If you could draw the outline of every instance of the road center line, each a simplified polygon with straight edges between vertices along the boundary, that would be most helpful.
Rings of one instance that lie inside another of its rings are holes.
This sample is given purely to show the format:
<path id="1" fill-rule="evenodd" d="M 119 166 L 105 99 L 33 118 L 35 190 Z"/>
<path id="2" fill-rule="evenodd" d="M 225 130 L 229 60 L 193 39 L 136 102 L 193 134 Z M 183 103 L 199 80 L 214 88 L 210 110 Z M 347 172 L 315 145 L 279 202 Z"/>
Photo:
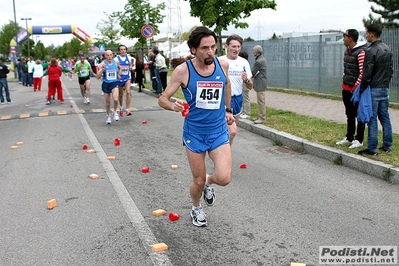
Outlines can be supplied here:
<path id="1" fill-rule="evenodd" d="M 103 167 L 106 172 L 113 187 L 125 211 L 136 230 L 141 241 L 146 251 L 154 265 L 172 265 L 168 257 L 165 252 L 154 252 L 151 247 L 151 245 L 159 243 L 137 207 L 113 166 L 111 162 L 108 160 L 104 151 L 83 115 L 84 114 L 78 114 L 79 119 L 90 141 L 98 156 Z M 78 108 L 75 102 L 70 95 L 70 94 L 64 82 L 63 85 L 64 89 L 76 112 Z"/>

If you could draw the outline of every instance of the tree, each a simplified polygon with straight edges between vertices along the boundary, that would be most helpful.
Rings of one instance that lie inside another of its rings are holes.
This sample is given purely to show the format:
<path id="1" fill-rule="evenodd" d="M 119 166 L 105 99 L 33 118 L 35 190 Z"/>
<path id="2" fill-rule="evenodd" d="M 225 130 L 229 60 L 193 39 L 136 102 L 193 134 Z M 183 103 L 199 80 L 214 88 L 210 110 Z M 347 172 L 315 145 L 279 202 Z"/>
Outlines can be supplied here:
<path id="1" fill-rule="evenodd" d="M 382 19 L 374 19 L 374 18 L 370 13 L 369 15 L 369 19 L 363 19 L 363 22 L 365 26 L 372 23 L 376 23 L 380 22 L 381 26 L 386 29 L 393 28 L 399 28 L 399 23 L 394 21 L 399 21 L 399 1 L 395 0 L 369 0 L 369 2 L 372 2 L 382 7 L 381 9 L 376 8 L 373 6 L 371 6 L 371 11 L 376 14 L 380 15 Z"/>
<path id="2" fill-rule="evenodd" d="M 227 30 L 228 26 L 232 24 L 237 28 L 247 28 L 249 24 L 241 20 L 247 18 L 251 15 L 251 12 L 258 9 L 267 8 L 276 9 L 276 4 L 274 0 L 202 0 L 183 0 L 185 1 L 189 1 L 191 9 L 190 14 L 191 16 L 198 17 L 203 25 L 209 27 L 214 27 L 215 25 L 214 31 L 219 37 L 219 51 L 222 51 L 221 34 L 222 30 Z"/>
<path id="3" fill-rule="evenodd" d="M 249 41 L 247 42 L 252 41 L 253 41 L 255 40 L 250 37 L 248 37 L 243 40 L 245 41 Z"/>
<path id="4" fill-rule="evenodd" d="M 131 39 L 138 38 L 140 43 L 146 43 L 144 37 L 142 37 L 141 32 L 142 27 L 146 24 L 146 16 L 147 14 L 149 19 L 149 23 L 154 29 L 154 34 L 160 33 L 158 28 L 158 24 L 162 23 L 165 16 L 160 14 L 166 7 L 165 3 L 158 4 L 155 8 L 151 6 L 148 0 L 136 1 L 138 0 L 128 0 L 128 2 L 124 8 L 125 12 L 114 12 L 113 15 L 119 18 L 122 29 L 121 35 Z"/>
<path id="5" fill-rule="evenodd" d="M 197 27 L 198 26 L 194 26 L 187 32 L 182 33 L 182 40 L 188 40 L 188 39 L 190 35 Z"/>
<path id="6" fill-rule="evenodd" d="M 35 43 L 32 53 L 32 55 L 34 58 L 41 59 L 46 59 L 48 53 L 47 49 L 46 49 L 41 41 L 37 41 L 39 42 Z"/>
<path id="7" fill-rule="evenodd" d="M 103 44 L 107 47 L 112 47 L 117 46 L 118 41 L 121 39 L 121 35 L 120 31 L 118 18 L 119 16 L 118 12 L 116 12 L 112 14 L 108 14 L 105 12 L 103 13 L 107 16 L 108 20 L 103 20 L 105 19 L 100 20 L 103 22 L 98 23 L 96 27 L 100 32 L 100 34 L 96 34 L 99 38 L 95 38 L 98 44 Z"/>
<path id="8" fill-rule="evenodd" d="M 366 28 L 367 25 L 373 24 L 377 24 L 381 25 L 382 23 L 381 18 L 374 17 L 370 12 L 369 15 L 368 19 L 364 18 L 362 19 L 363 23 L 363 24 Z"/>
<path id="9" fill-rule="evenodd" d="M 273 35 L 270 39 L 271 40 L 278 40 L 279 38 L 274 32 Z"/>
<path id="10" fill-rule="evenodd" d="M 10 52 L 10 42 L 16 35 L 15 29 L 15 25 L 13 21 L 9 20 L 9 22 L 8 23 L 3 25 L 0 29 L 0 54 L 8 55 Z M 18 33 L 21 29 L 21 27 L 17 25 Z"/>

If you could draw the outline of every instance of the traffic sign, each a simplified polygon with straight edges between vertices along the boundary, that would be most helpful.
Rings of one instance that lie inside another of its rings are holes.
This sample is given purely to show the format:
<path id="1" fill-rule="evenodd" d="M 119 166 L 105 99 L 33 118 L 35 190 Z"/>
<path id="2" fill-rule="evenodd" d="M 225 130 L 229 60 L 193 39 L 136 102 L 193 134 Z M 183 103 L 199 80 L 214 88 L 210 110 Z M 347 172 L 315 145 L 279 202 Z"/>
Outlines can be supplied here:
<path id="1" fill-rule="evenodd" d="M 144 38 L 150 38 L 154 35 L 155 31 L 153 27 L 150 25 L 146 25 L 142 27 L 141 32 L 141 33 Z"/>

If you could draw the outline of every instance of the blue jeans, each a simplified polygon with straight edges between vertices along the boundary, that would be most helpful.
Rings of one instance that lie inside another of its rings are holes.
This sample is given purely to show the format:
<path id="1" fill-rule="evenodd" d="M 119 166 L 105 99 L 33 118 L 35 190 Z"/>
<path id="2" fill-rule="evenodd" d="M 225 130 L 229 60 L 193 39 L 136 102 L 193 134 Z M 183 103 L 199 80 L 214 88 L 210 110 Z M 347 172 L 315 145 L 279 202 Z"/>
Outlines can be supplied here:
<path id="1" fill-rule="evenodd" d="M 23 86 L 28 86 L 28 73 L 27 72 L 23 72 L 22 81 Z"/>
<path id="2" fill-rule="evenodd" d="M 11 102 L 8 86 L 7 79 L 5 78 L 0 78 L 0 101 L 3 102 L 4 102 L 3 89 L 4 88 L 6 96 L 6 98 L 7 102 Z"/>
<path id="3" fill-rule="evenodd" d="M 368 136 L 367 149 L 373 152 L 377 152 L 378 140 L 378 125 L 377 116 L 382 126 L 383 134 L 383 142 L 382 147 L 386 150 L 391 150 L 393 138 L 392 135 L 392 128 L 390 119 L 388 111 L 389 105 L 389 88 L 371 88 L 373 115 L 368 125 Z"/>
<path id="4" fill-rule="evenodd" d="M 157 91 L 158 93 L 162 93 L 162 83 L 160 74 L 159 69 L 155 68 L 155 72 L 157 81 Z"/>

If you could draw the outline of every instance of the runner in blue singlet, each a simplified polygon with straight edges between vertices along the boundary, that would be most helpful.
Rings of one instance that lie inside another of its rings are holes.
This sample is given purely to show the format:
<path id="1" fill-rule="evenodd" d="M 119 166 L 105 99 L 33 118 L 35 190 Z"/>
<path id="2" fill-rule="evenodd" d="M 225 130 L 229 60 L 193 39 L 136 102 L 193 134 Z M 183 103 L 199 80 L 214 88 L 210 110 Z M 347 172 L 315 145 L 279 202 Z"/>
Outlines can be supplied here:
<path id="1" fill-rule="evenodd" d="M 228 60 L 215 58 L 217 38 L 214 32 L 203 26 L 196 28 L 191 34 L 187 43 L 195 58 L 176 67 L 164 92 L 159 98 L 159 105 L 165 109 L 180 112 L 184 109 L 182 100 L 171 102 L 170 99 L 179 88 L 183 88 L 185 98 L 190 107 L 188 115 L 185 119 L 183 129 L 183 141 L 192 173 L 193 179 L 190 188 L 190 194 L 192 201 L 191 215 L 193 224 L 200 227 L 207 226 L 206 215 L 200 203 L 202 195 L 207 205 L 212 206 L 215 200 L 213 184 L 225 186 L 230 182 L 231 176 L 232 160 L 227 125 L 235 122 L 230 106 L 231 102 L 231 89 L 228 74 Z M 214 173 L 210 175 L 206 174 L 205 158 L 206 152 L 214 163 Z"/>
<path id="2" fill-rule="evenodd" d="M 108 50 L 104 53 L 105 59 L 99 66 L 99 69 L 96 75 L 97 79 L 102 79 L 102 92 L 103 90 L 106 106 L 106 110 L 107 114 L 106 123 L 111 125 L 111 107 L 110 109 L 111 101 L 111 93 L 113 100 L 114 104 L 114 108 L 113 115 L 114 121 L 119 121 L 119 116 L 117 111 L 118 103 L 118 94 L 119 92 L 118 87 L 121 71 L 119 68 L 119 63 L 113 60 L 113 55 L 112 51 Z"/>

